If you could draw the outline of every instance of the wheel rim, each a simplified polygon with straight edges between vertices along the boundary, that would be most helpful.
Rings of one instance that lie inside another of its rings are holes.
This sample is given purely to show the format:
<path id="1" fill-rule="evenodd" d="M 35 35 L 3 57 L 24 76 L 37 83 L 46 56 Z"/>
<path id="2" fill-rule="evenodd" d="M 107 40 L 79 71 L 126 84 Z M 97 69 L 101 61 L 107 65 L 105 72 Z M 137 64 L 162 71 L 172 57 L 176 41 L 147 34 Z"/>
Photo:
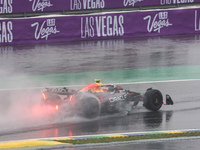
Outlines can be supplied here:
<path id="1" fill-rule="evenodd" d="M 152 104 L 153 102 L 154 107 L 158 108 L 161 107 L 162 103 L 162 98 L 160 94 L 154 94 Z"/>

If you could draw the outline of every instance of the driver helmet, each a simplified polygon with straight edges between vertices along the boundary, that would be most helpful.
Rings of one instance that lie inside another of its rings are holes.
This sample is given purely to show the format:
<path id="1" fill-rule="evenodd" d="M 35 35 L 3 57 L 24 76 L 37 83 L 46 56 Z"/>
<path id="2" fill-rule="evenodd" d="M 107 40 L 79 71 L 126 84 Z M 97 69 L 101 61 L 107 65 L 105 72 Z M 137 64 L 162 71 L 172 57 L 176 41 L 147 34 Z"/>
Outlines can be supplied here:
<path id="1" fill-rule="evenodd" d="M 97 83 L 101 83 L 101 79 L 95 79 L 96 84 Z"/>

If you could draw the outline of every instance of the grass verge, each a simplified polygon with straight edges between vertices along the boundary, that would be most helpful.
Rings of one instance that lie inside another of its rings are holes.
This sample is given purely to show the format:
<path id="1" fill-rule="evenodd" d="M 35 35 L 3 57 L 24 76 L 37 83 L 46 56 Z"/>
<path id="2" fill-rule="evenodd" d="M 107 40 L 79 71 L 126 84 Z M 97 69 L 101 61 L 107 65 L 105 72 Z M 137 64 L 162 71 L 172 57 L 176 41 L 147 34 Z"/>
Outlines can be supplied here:
<path id="1" fill-rule="evenodd" d="M 188 132 L 190 133 L 184 132 L 186 133 L 175 133 L 171 134 L 167 133 L 163 133 L 150 135 L 135 135 L 131 136 L 117 137 L 105 137 L 107 136 L 101 137 L 96 137 L 87 139 L 83 139 L 63 140 L 62 139 L 58 140 L 53 140 L 55 141 L 63 143 L 68 143 L 76 145 L 77 144 L 81 144 L 98 143 L 105 143 L 114 142 L 131 141 L 137 140 L 154 139 L 159 139 L 168 138 L 189 137 L 200 136 L 200 132 Z"/>

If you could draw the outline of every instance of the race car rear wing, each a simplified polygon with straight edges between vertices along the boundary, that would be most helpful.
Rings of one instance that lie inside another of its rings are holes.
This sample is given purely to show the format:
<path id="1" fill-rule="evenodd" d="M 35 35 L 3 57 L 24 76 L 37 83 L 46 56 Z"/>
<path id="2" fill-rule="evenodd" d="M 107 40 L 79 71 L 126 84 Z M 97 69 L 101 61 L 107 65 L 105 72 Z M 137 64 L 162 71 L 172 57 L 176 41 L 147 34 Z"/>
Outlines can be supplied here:
<path id="1" fill-rule="evenodd" d="M 77 90 L 69 89 L 68 89 L 65 87 L 61 88 L 46 88 L 47 92 L 49 92 L 61 95 L 71 95 L 77 92 L 75 91 Z"/>

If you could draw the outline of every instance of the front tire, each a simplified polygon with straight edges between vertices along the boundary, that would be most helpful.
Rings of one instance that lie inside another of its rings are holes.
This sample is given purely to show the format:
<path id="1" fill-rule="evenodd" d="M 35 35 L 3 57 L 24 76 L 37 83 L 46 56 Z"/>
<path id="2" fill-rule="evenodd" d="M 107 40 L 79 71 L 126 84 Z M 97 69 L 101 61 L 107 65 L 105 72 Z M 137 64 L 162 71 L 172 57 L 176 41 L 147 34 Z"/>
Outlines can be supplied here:
<path id="1" fill-rule="evenodd" d="M 153 111 L 157 111 L 162 107 L 163 101 L 163 97 L 160 91 L 155 89 L 148 89 L 144 95 L 144 99 L 143 103 L 144 101 L 143 106 L 147 109 Z"/>

